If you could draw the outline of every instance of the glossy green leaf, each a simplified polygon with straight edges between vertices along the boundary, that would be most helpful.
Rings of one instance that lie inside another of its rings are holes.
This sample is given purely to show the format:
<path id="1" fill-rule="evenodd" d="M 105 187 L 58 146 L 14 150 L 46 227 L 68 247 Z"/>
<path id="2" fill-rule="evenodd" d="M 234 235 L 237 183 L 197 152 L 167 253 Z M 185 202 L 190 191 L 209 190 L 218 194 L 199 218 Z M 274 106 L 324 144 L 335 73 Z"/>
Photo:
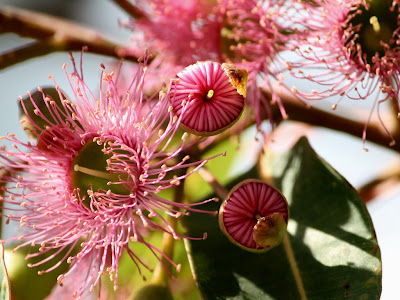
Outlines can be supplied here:
<path id="1" fill-rule="evenodd" d="M 0 292 L 0 299 L 3 300 L 7 300 L 11 299 L 10 294 L 10 285 L 6 268 L 4 260 L 4 246 L 1 242 L 0 245 L 0 281 L 1 285 Z"/>
<path id="2" fill-rule="evenodd" d="M 301 138 L 295 146 L 287 153 L 261 161 L 260 169 L 269 168 L 274 183 L 285 195 L 290 206 L 290 217 L 287 236 L 282 244 L 265 253 L 260 254 L 247 252 L 229 242 L 219 229 L 217 217 L 200 214 L 193 214 L 184 220 L 190 236 L 195 236 L 207 230 L 208 238 L 204 241 L 185 241 L 198 285 L 204 299 L 225 299 L 246 300 L 269 299 L 379 299 L 381 291 L 381 267 L 380 252 L 375 236 L 372 222 L 364 204 L 355 191 L 344 179 L 313 151 L 306 138 Z M 218 209 L 217 204 L 209 209 Z"/>

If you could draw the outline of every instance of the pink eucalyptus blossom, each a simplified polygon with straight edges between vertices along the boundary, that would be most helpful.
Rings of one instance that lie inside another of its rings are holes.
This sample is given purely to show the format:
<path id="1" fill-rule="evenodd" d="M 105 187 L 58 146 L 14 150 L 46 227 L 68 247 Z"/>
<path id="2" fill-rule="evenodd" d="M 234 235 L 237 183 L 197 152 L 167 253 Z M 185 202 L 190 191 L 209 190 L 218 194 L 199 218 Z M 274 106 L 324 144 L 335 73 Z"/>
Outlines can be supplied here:
<path id="1" fill-rule="evenodd" d="M 88 290 L 93 291 L 98 284 L 103 273 L 108 272 L 116 290 L 118 277 L 118 261 L 125 250 L 141 272 L 141 266 L 150 269 L 134 252 L 135 243 L 143 243 L 160 261 L 163 256 L 179 270 L 178 266 L 159 249 L 146 241 L 146 231 L 157 230 L 168 233 L 177 239 L 184 237 L 173 229 L 166 219 L 165 214 L 177 218 L 191 211 L 202 211 L 196 208 L 197 204 L 177 203 L 164 199 L 157 194 L 161 191 L 179 185 L 182 180 L 205 164 L 209 159 L 191 162 L 188 156 L 183 157 L 182 153 L 190 144 L 186 143 L 187 133 L 183 134 L 181 142 L 173 147 L 171 142 L 182 120 L 175 116 L 169 106 L 170 97 L 174 97 L 174 92 L 160 93 L 159 99 L 144 99 L 142 90 L 145 76 L 145 66 L 139 67 L 128 89 L 124 91 L 118 91 L 116 83 L 118 74 L 103 71 L 99 97 L 95 97 L 86 85 L 73 60 L 74 73 L 67 74 L 75 100 L 68 99 L 56 84 L 62 106 L 57 106 L 54 100 L 43 93 L 43 101 L 53 120 L 48 119 L 29 94 L 35 115 L 46 125 L 40 127 L 26 110 L 27 120 L 21 122 L 38 140 L 26 143 L 11 134 L 3 138 L 13 143 L 13 150 L 0 149 L 1 168 L 9 171 L 1 180 L 1 185 L 6 184 L 1 200 L 9 211 L 6 215 L 9 220 L 16 221 L 27 231 L 7 241 L 22 241 L 16 249 L 30 245 L 40 245 L 40 252 L 29 254 L 27 258 L 39 256 L 44 258 L 32 266 L 36 267 L 54 257 L 45 255 L 56 248 L 56 254 L 66 250 L 66 255 L 49 269 L 39 271 L 39 275 L 54 270 L 65 260 L 71 264 L 69 271 L 58 277 L 58 284 L 62 284 L 65 277 L 80 274 L 73 296 L 78 298 Z M 175 172 L 189 167 L 194 167 L 190 173 Z"/>
<path id="2" fill-rule="evenodd" d="M 148 66 L 152 69 L 157 70 L 159 75 L 168 80 L 173 77 L 183 68 L 200 60 L 205 60 L 222 61 L 220 49 L 221 41 L 220 32 L 224 17 L 221 10 L 216 1 L 191 0 L 187 1 L 157 0 L 145 1 L 140 1 L 136 2 L 139 7 L 143 7 L 143 11 L 148 13 L 145 16 L 137 20 L 133 20 L 131 26 L 135 30 L 131 40 L 133 44 L 132 51 L 136 49 L 151 49 L 155 54 L 154 61 Z"/>
<path id="3" fill-rule="evenodd" d="M 292 75 L 298 78 L 305 79 L 317 84 L 315 90 L 307 91 L 299 87 L 293 87 L 293 92 L 304 99 L 315 100 L 324 99 L 335 95 L 339 96 L 338 102 L 344 98 L 356 100 L 366 100 L 373 97 L 370 115 L 366 123 L 363 135 L 364 142 L 366 137 L 366 129 L 369 120 L 376 108 L 381 122 L 394 143 L 393 138 L 379 114 L 380 105 L 393 98 L 397 111 L 399 111 L 399 97 L 400 53 L 399 34 L 400 30 L 399 19 L 400 6 L 398 1 L 388 1 L 376 0 L 372 1 L 356 0 L 334 0 L 318 1 L 305 1 L 301 3 L 304 13 L 300 15 L 292 15 L 293 22 L 300 22 L 304 26 L 303 31 L 310 33 L 303 38 L 294 42 L 297 46 L 297 52 L 300 57 L 298 62 L 289 63 Z M 336 109 L 336 103 L 332 109 Z"/>
<path id="4" fill-rule="evenodd" d="M 226 24 L 222 33 L 224 37 L 225 47 L 229 55 L 230 59 L 240 67 L 247 69 L 249 73 L 249 95 L 248 100 L 255 113 L 256 122 L 259 127 L 261 123 L 266 117 L 272 118 L 271 111 L 271 104 L 277 104 L 283 118 L 287 118 L 286 112 L 279 96 L 276 92 L 277 85 L 284 89 L 282 73 L 285 69 L 285 64 L 283 59 L 281 59 L 279 53 L 288 49 L 287 41 L 294 36 L 295 30 L 295 26 L 290 26 L 286 19 L 286 15 L 292 14 L 294 10 L 287 1 L 279 1 L 267 0 L 263 1 L 253 0 L 231 0 L 227 2 L 226 13 Z M 271 93 L 271 99 L 267 99 L 262 90 L 265 89 Z"/>

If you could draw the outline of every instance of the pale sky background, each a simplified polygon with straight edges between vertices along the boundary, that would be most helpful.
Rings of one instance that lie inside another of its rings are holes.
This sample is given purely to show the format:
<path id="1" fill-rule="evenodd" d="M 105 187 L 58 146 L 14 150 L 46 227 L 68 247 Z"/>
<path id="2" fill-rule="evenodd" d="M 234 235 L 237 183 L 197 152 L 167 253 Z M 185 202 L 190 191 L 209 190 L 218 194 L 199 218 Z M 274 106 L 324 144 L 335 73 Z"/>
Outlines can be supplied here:
<path id="1" fill-rule="evenodd" d="M 382 171 L 396 160 L 398 161 L 400 156 L 391 151 L 368 143 L 369 153 L 362 151 L 362 140 L 335 132 L 322 129 L 315 129 L 308 134 L 310 141 L 316 152 L 328 162 L 354 186 L 357 187 L 367 182 L 371 174 Z M 2 109 L 0 111 L 0 136 L 11 132 L 22 138 L 25 134 L 19 125 L 19 116 L 17 104 L 17 95 L 23 95 L 29 90 L 33 90 L 38 86 L 53 85 L 52 81 L 47 78 L 49 74 L 54 75 L 61 87 L 67 83 L 64 72 L 61 68 L 64 62 L 69 63 L 69 57 L 67 53 L 55 53 L 42 58 L 34 59 L 7 69 L 0 71 L 0 85 Z M 395 300 L 398 296 L 398 271 L 400 267 L 400 261 L 398 253 L 400 252 L 400 240 L 398 230 L 400 226 L 400 217 L 396 215 L 400 212 L 400 185 L 397 189 L 391 190 L 381 197 L 367 205 L 373 220 L 382 254 L 383 268 L 383 288 L 381 300 Z M 126 20 L 127 16 L 110 1 L 103 0 L 69 1 L 41 0 L 29 1 L 7 0 L 0 0 L 0 3 L 29 8 L 74 19 L 105 32 L 114 39 L 123 42 L 129 38 L 129 31 L 118 27 L 118 19 Z M 86 76 L 86 82 L 91 89 L 95 91 L 99 83 L 100 63 L 107 65 L 110 59 L 95 55 L 85 54 L 84 59 L 84 74 L 97 74 L 93 76 Z M 0 36 L 0 52 L 10 49 L 26 41 L 12 34 Z M 350 108 L 342 103 L 339 107 L 339 112 L 342 110 L 348 112 Z M 329 108 L 331 104 L 322 102 L 318 104 Z M 244 157 L 248 157 L 248 153 L 244 153 Z"/>

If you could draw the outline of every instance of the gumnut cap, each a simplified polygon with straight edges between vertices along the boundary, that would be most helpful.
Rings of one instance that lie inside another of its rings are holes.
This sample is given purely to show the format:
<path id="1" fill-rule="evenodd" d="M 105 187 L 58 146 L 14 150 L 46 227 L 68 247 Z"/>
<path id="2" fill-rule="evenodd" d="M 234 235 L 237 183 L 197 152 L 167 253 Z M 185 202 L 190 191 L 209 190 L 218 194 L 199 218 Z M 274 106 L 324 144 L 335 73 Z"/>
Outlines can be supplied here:
<path id="1" fill-rule="evenodd" d="M 281 213 L 273 213 L 271 216 L 263 217 L 259 219 L 253 229 L 253 238 L 258 248 L 263 248 L 274 247 L 280 244 L 282 241 L 286 232 L 287 225 Z"/>
<path id="2" fill-rule="evenodd" d="M 222 65 L 216 62 L 206 61 L 201 61 L 187 67 L 177 74 L 177 78 L 171 81 L 174 93 L 171 97 L 171 105 L 176 116 L 181 118 L 180 123 L 183 129 L 191 133 L 202 136 L 208 136 L 215 135 L 225 130 L 233 125 L 239 118 L 244 108 L 246 93 L 248 72 L 244 69 L 239 69 L 233 65 L 224 63 Z"/>
<path id="3" fill-rule="evenodd" d="M 289 215 L 288 205 L 286 199 L 279 191 L 260 180 L 254 179 L 249 179 L 240 183 L 233 188 L 221 205 L 219 213 L 219 224 L 222 231 L 232 243 L 250 252 L 264 252 L 280 244 L 285 236 Z"/>

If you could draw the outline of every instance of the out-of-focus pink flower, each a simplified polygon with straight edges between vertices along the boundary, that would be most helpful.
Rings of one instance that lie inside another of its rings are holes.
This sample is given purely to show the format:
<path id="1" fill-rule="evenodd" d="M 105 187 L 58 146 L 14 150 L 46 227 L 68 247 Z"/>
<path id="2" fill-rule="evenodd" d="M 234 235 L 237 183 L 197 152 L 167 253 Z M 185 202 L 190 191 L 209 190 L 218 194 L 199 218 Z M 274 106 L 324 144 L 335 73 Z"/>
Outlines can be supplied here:
<path id="1" fill-rule="evenodd" d="M 317 85 L 310 92 L 299 87 L 293 87 L 293 92 L 304 99 L 317 100 L 337 95 L 340 101 L 345 97 L 349 99 L 360 100 L 373 99 L 370 117 L 377 107 L 379 117 L 379 108 L 380 104 L 391 99 L 395 100 L 397 111 L 399 106 L 400 45 L 399 41 L 400 27 L 398 22 L 400 7 L 398 1 L 336 0 L 318 1 L 304 1 L 300 4 L 304 14 L 290 16 L 294 22 L 301 23 L 304 31 L 310 33 L 297 41 L 297 52 L 300 57 L 297 62 L 290 63 L 291 73 L 295 77 L 309 80 Z M 391 135 L 381 120 L 381 121 L 390 137 Z M 366 129 L 362 137 L 366 139 Z"/>
<path id="2" fill-rule="evenodd" d="M 134 30 L 132 50 L 136 48 L 141 52 L 146 48 L 157 54 L 150 66 L 151 68 L 158 69 L 160 74 L 167 79 L 173 77 L 183 68 L 200 60 L 205 60 L 222 61 L 220 48 L 221 44 L 221 38 L 220 34 L 224 16 L 220 6 L 214 1 L 193 0 L 185 1 L 157 0 L 149 1 L 137 1 L 138 6 L 144 6 L 143 11 L 148 12 L 147 17 L 132 21 L 132 27 Z"/>
<path id="3" fill-rule="evenodd" d="M 165 218 L 165 214 L 176 218 L 188 211 L 198 211 L 197 204 L 175 203 L 158 196 L 159 191 L 179 185 L 182 180 L 205 164 L 209 159 L 189 163 L 189 156 L 182 157 L 182 150 L 189 146 L 186 142 L 187 133 L 183 134 L 181 143 L 172 146 L 171 142 L 178 129 L 181 120 L 174 115 L 169 105 L 169 98 L 174 92 L 161 93 L 159 99 L 144 99 L 142 90 L 145 76 L 145 67 L 139 67 L 128 89 L 122 92 L 116 88 L 116 74 L 103 71 L 99 97 L 95 97 L 85 84 L 72 59 L 74 72 L 68 76 L 74 96 L 73 100 L 68 99 L 55 84 L 62 104 L 62 108 L 43 93 L 43 103 L 53 119 L 48 119 L 31 97 L 35 115 L 46 125 L 41 127 L 31 118 L 32 112 L 25 111 L 28 119 L 21 123 L 37 138 L 37 142 L 24 143 L 11 134 L 3 138 L 14 143 L 14 150 L 0 149 L 0 167 L 11 172 L 1 177 L 1 185 L 6 184 L 1 202 L 11 211 L 7 214 L 9 220 L 16 221 L 27 230 L 25 234 L 7 240 L 23 242 L 15 249 L 30 245 L 40 245 L 39 252 L 31 254 L 26 258 L 45 255 L 42 261 L 31 266 L 39 266 L 56 255 L 46 256 L 49 251 L 57 249 L 56 253 L 66 250 L 67 254 L 51 268 L 38 272 L 45 273 L 54 270 L 65 260 L 71 264 L 69 271 L 58 278 L 58 283 L 62 284 L 64 277 L 81 274 L 73 296 L 78 298 L 88 290 L 93 291 L 100 280 L 102 274 L 108 271 L 116 289 L 118 274 L 118 263 L 123 251 L 127 252 L 140 270 L 141 266 L 148 267 L 134 252 L 134 245 L 130 248 L 132 242 L 143 243 L 159 260 L 163 256 L 178 268 L 161 250 L 146 241 L 144 233 L 149 230 L 159 230 L 169 233 L 177 239 L 183 237 L 172 228 Z M 193 166 L 192 172 L 183 175 L 174 171 Z"/>
<path id="4" fill-rule="evenodd" d="M 246 94 L 247 70 L 240 70 L 231 65 L 207 61 L 208 62 L 199 62 L 189 66 L 182 71 L 178 73 L 176 80 L 172 81 L 175 95 L 171 99 L 171 104 L 176 115 L 181 116 L 181 125 L 187 130 L 196 134 L 205 136 L 214 135 L 233 125 L 242 113 L 244 106 L 244 101 Z"/>
<path id="5" fill-rule="evenodd" d="M 270 112 L 270 102 L 278 105 L 283 118 L 287 118 L 285 110 L 278 95 L 275 91 L 277 84 L 283 87 L 282 82 L 283 77 L 281 73 L 285 70 L 284 61 L 280 58 L 279 53 L 288 49 L 287 42 L 295 33 L 294 26 L 289 27 L 286 21 L 286 15 L 291 14 L 293 9 L 287 1 L 280 1 L 266 0 L 262 1 L 254 0 L 232 0 L 227 2 L 226 13 L 227 18 L 225 27 L 222 33 L 225 38 L 225 47 L 228 51 L 231 59 L 240 67 L 247 69 L 249 73 L 249 103 L 255 112 L 256 121 L 259 126 L 266 117 L 271 117 Z M 266 99 L 260 88 L 270 91 L 272 99 Z"/>

